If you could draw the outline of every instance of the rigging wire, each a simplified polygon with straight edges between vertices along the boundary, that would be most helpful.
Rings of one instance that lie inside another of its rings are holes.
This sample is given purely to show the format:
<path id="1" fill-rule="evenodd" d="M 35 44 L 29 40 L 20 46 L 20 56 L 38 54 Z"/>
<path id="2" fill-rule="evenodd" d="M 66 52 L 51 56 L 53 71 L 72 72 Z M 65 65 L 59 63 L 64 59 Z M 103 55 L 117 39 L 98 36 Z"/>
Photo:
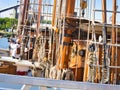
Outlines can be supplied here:
<path id="1" fill-rule="evenodd" d="M 90 13 L 90 17 L 89 21 L 88 26 L 87 38 L 86 51 L 85 62 L 85 66 L 84 64 L 85 68 L 84 75 L 84 79 L 82 80 L 87 81 L 89 81 L 89 72 L 90 74 L 89 70 L 88 61 L 89 63 L 88 58 L 88 52 L 89 40 L 90 34 L 91 28 L 90 30 L 91 26 L 91 21 L 90 23 L 91 18 L 91 14 L 92 10 L 91 11 L 92 4 L 92 0 L 91 1 L 89 7 L 88 5 Z M 87 79 L 87 77 L 88 77 L 88 78 Z"/>

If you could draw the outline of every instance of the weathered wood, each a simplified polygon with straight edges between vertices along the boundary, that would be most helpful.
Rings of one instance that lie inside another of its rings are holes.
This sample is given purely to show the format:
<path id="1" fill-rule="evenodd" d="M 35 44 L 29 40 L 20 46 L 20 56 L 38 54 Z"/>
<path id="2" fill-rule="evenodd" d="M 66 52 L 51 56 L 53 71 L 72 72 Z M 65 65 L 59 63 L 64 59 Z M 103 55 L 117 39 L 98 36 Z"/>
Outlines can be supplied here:
<path id="1" fill-rule="evenodd" d="M 53 12 L 52 16 L 53 14 L 52 19 L 52 26 L 56 25 L 55 24 L 56 12 L 56 0 L 54 0 Z"/>
<path id="2" fill-rule="evenodd" d="M 107 26 L 106 28 L 107 18 L 106 5 L 106 0 L 102 0 L 102 11 L 103 9 L 102 16 L 102 21 L 103 25 L 102 30 L 103 44 L 102 48 L 103 46 L 103 53 L 102 52 L 100 56 L 101 58 L 102 56 L 102 54 L 103 54 L 102 65 L 103 63 L 102 72 L 103 70 L 102 75 L 101 81 L 103 84 L 106 78 L 104 77 L 106 77 L 105 74 L 106 76 L 105 72 L 106 71 L 107 71 L 107 70 L 106 65 L 107 65 L 106 62 L 107 58 L 106 60 L 106 56 L 107 42 Z M 107 74 L 108 72 L 106 72 Z"/>
<path id="3" fill-rule="evenodd" d="M 25 76 L 8 75 L 6 75 L 8 74 L 0 74 L 0 82 L 12 83 L 17 84 L 22 84 L 34 86 L 35 84 L 35 86 L 48 87 L 52 87 L 61 88 L 68 89 L 77 90 L 75 89 L 82 90 L 118 90 L 120 89 L 120 85 L 116 85 L 104 84 L 94 84 L 96 83 L 92 84 L 94 83 L 82 82 L 69 81 L 59 80 L 54 80 L 42 78 L 29 77 Z"/>
<path id="4" fill-rule="evenodd" d="M 41 17 L 40 19 L 41 15 L 42 4 L 42 0 L 39 0 L 38 12 L 38 16 L 37 29 L 36 33 L 38 36 L 40 25 L 40 21 Z"/>
<path id="5" fill-rule="evenodd" d="M 60 47 L 60 55 L 58 59 L 58 65 L 57 63 L 58 67 L 58 68 L 63 69 L 64 68 L 68 68 L 68 65 L 70 53 L 70 47 L 71 39 L 73 38 L 69 37 L 66 37 L 65 34 L 73 35 L 72 34 L 73 28 L 72 30 L 69 26 L 68 30 L 66 27 L 65 29 L 65 24 L 69 22 L 70 24 L 71 22 L 70 21 L 66 22 L 68 21 L 65 21 L 65 19 L 63 21 L 64 26 L 63 24 L 62 35 L 61 43 L 59 44 L 61 44 Z M 75 0 L 70 1 L 72 0 L 67 0 L 65 4 L 64 2 L 65 6 L 63 12 L 65 13 L 63 13 L 64 19 L 67 14 L 68 17 L 69 16 L 73 16 L 74 15 L 75 1 Z M 66 43 L 68 44 L 65 44 Z"/>
<path id="6" fill-rule="evenodd" d="M 114 49 L 117 49 L 113 46 L 112 45 L 112 50 L 111 55 L 112 53 L 111 61 L 111 65 L 114 66 L 115 64 L 115 58 L 116 50 Z M 112 29 L 111 37 L 112 43 L 113 44 L 117 43 L 116 42 L 116 28 L 113 27 Z M 116 12 L 113 12 L 112 19 L 112 26 L 113 26 L 116 24 Z M 114 79 L 115 71 L 113 68 L 111 71 L 111 83 L 114 83 Z M 113 11 L 116 11 L 116 0 L 113 0 Z"/>

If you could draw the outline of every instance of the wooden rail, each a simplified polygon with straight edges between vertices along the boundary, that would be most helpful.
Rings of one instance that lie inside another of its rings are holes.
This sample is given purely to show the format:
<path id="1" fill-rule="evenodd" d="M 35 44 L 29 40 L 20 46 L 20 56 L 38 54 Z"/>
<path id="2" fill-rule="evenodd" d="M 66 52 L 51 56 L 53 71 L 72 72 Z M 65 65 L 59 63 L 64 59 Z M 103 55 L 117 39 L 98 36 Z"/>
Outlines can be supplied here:
<path id="1" fill-rule="evenodd" d="M 43 78 L 34 77 L 22 76 L 12 75 L 4 74 L 0 74 L 0 82 L 10 83 L 17 84 L 22 84 L 23 86 L 22 85 L 21 90 L 28 90 L 33 86 L 37 86 L 39 87 L 40 85 L 41 89 L 39 90 L 47 90 L 47 87 L 63 88 L 64 88 L 64 90 L 68 89 L 77 90 L 120 90 L 120 85 L 116 85 L 104 84 L 99 84 L 84 82 L 67 81 L 61 80 L 54 80 Z"/>

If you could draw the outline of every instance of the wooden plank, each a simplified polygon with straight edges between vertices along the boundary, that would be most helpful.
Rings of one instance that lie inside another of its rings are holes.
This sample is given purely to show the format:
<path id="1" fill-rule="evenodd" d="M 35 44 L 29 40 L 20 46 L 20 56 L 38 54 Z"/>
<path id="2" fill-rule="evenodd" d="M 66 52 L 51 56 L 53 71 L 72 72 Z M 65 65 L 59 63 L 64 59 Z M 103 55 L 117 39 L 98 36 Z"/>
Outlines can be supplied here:
<path id="1" fill-rule="evenodd" d="M 112 46 L 111 57 L 111 65 L 113 65 L 114 67 L 115 63 L 116 59 L 115 60 L 116 56 L 115 53 L 116 55 L 116 47 Z M 117 40 L 116 35 L 116 28 L 114 26 L 112 29 L 111 36 L 112 44 L 115 44 L 116 42 L 116 38 Z M 116 83 L 115 79 L 115 75 L 118 73 L 115 73 L 115 69 L 111 69 L 110 78 L 111 79 L 110 82 L 112 83 Z M 113 12 L 112 19 L 112 25 L 113 27 L 116 23 L 116 12 Z M 116 11 L 116 7 L 117 1 L 116 0 L 112 0 L 113 2 L 113 11 Z"/>
<path id="2" fill-rule="evenodd" d="M 36 86 L 37 84 L 37 86 L 46 87 L 50 87 L 63 88 L 75 90 L 75 89 L 88 90 L 118 90 L 120 89 L 120 85 L 116 85 L 104 84 L 99 84 L 84 82 L 67 81 L 61 80 L 54 80 L 42 78 L 35 77 L 37 78 L 33 77 L 23 76 L 10 75 L 4 74 L 0 74 L 0 82 L 12 83 L 17 84 L 23 84 Z"/>

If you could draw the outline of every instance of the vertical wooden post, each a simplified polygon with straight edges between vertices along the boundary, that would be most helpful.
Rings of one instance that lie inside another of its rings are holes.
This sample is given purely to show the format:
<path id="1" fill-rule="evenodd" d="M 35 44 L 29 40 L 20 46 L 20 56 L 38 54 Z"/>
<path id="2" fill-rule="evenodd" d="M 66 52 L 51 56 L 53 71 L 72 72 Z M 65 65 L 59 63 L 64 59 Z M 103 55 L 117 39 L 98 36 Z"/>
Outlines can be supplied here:
<path id="1" fill-rule="evenodd" d="M 102 68 L 102 76 L 101 80 L 102 78 L 101 82 L 103 83 L 107 82 L 104 80 L 108 77 L 106 76 L 105 76 L 107 72 L 104 71 L 108 71 L 105 69 L 107 69 L 106 64 L 106 58 L 107 60 L 106 56 L 106 52 L 107 44 L 106 46 L 107 42 L 107 27 L 106 26 L 107 20 L 106 15 L 107 17 L 106 6 L 106 0 L 102 0 L 102 11 L 103 9 L 102 14 L 102 21 L 103 25 L 102 29 L 103 43 L 103 52 L 100 56 L 101 58 L 103 53 L 103 57 L 102 60 L 103 58 L 102 63 L 103 67 Z"/>
<path id="2" fill-rule="evenodd" d="M 24 21 L 27 19 L 28 15 L 28 11 L 29 7 L 28 9 L 29 5 L 29 0 L 24 0 L 24 3 L 22 15 L 22 20 L 21 24 L 24 25 L 26 24 L 27 26 L 28 21 Z M 24 52 L 25 46 L 26 41 L 25 43 L 24 41 L 27 34 L 26 32 L 28 32 L 26 30 L 28 29 L 24 29 L 22 25 L 21 30 L 22 33 L 19 34 L 22 34 L 22 40 L 23 38 L 21 45 L 20 58 L 23 59 Z"/>
<path id="3" fill-rule="evenodd" d="M 38 36 L 40 24 L 41 14 L 42 2 L 42 0 L 39 0 L 38 3 L 39 3 L 38 6 L 38 16 L 37 20 L 38 18 L 37 25 L 37 29 L 36 33 Z"/>
<path id="4" fill-rule="evenodd" d="M 56 16 L 56 0 L 54 0 L 53 12 L 52 19 L 52 26 L 54 27 L 55 20 Z"/>
<path id="5" fill-rule="evenodd" d="M 27 0 L 24 0 L 24 3 L 22 15 L 22 22 L 20 23 L 24 24 L 24 21 L 25 17 L 24 19 L 26 10 Z"/>
<path id="6" fill-rule="evenodd" d="M 24 1 L 21 0 L 20 3 L 20 10 L 18 23 L 17 32 L 18 30 L 18 35 L 22 34 L 22 32 L 23 26 L 20 25 L 23 25 L 25 24 L 25 20 L 27 17 L 27 12 L 29 5 L 28 7 L 29 0 L 22 0 Z M 22 3 L 23 5 L 24 6 L 21 5 Z"/>
<path id="7" fill-rule="evenodd" d="M 22 26 L 20 26 L 22 21 L 21 18 L 22 14 L 21 16 L 22 12 L 22 7 L 21 3 L 22 5 L 22 0 L 20 0 L 20 5 L 19 10 L 18 23 L 17 29 L 17 33 L 19 36 L 21 32 L 20 27 Z"/>
<path id="8" fill-rule="evenodd" d="M 29 1 L 30 0 L 24 0 L 24 3 L 22 15 L 22 22 L 20 23 L 25 24 L 25 19 L 27 19 L 28 13 Z"/>
<path id="9" fill-rule="evenodd" d="M 39 37 L 39 31 L 41 18 L 41 12 L 42 4 L 42 0 L 38 0 L 38 10 L 37 23 L 36 36 L 36 41 Z M 35 49 L 34 47 L 33 53 L 34 53 L 32 58 L 33 60 L 37 60 L 38 58 L 38 48 L 36 43 L 35 45 Z"/>
<path id="10" fill-rule="evenodd" d="M 116 23 L 116 0 L 113 0 L 113 9 L 112 22 L 112 26 L 114 26 Z M 111 34 L 112 38 L 111 36 L 112 42 L 112 44 L 115 44 L 116 40 L 116 28 L 115 27 L 112 27 L 112 36 Z M 114 66 L 115 64 L 115 46 L 112 46 L 112 55 L 111 66 Z M 114 73 L 115 73 L 114 69 L 111 69 L 111 83 L 115 82 L 114 81 Z"/>
<path id="11" fill-rule="evenodd" d="M 61 55 L 58 59 L 58 68 L 63 69 L 64 68 L 68 68 L 68 64 L 70 51 L 69 52 L 70 49 L 71 37 L 68 37 L 64 35 L 62 39 L 63 43 L 63 45 L 61 42 L 60 49 L 60 55 Z M 73 16 L 74 12 L 75 4 L 75 0 L 67 0 L 66 13 L 67 16 Z M 66 29 L 65 27 L 65 32 L 64 30 L 65 34 L 70 35 L 72 34 L 72 29 L 68 28 L 70 29 Z"/>

